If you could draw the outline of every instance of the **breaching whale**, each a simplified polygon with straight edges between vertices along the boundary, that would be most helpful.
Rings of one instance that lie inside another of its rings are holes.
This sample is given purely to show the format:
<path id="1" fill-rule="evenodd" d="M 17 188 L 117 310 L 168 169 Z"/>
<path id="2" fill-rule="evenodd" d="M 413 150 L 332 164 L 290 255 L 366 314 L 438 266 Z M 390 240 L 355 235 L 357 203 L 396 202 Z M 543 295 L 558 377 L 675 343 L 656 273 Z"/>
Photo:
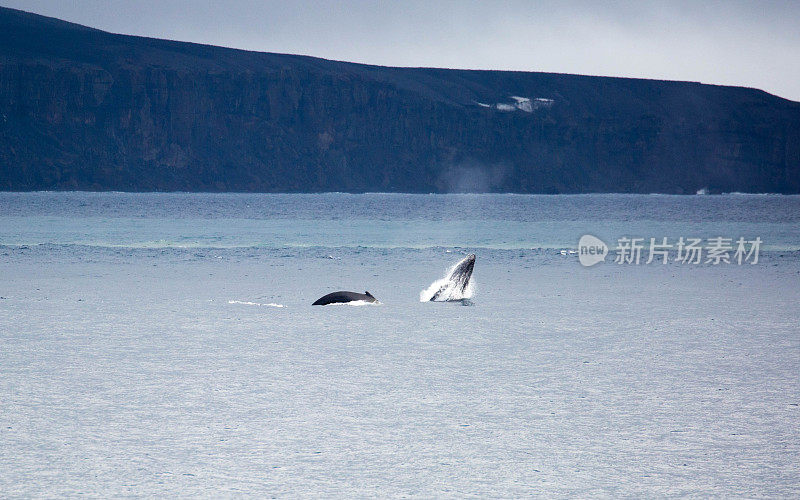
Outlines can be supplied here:
<path id="1" fill-rule="evenodd" d="M 446 277 L 435 282 L 420 294 L 421 301 L 462 301 L 469 298 L 471 293 L 470 286 L 470 281 L 474 268 L 476 256 L 470 253 L 466 258 L 463 259 L 450 269 Z"/>
<path id="2" fill-rule="evenodd" d="M 337 291 L 328 294 L 316 300 L 312 305 L 326 305 L 338 303 L 346 303 L 358 301 L 361 301 L 369 303 L 374 303 L 378 301 L 367 291 L 363 294 L 347 291 Z"/>

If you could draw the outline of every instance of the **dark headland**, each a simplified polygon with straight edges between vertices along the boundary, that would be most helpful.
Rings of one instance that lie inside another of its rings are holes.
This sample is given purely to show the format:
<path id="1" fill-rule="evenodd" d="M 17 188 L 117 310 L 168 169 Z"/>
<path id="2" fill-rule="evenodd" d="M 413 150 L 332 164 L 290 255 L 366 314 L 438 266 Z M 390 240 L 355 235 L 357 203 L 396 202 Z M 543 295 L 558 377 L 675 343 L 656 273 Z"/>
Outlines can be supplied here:
<path id="1" fill-rule="evenodd" d="M 704 187 L 711 192 L 800 192 L 800 104 L 754 89 L 681 82 L 521 72 L 379 67 L 292 55 L 252 52 L 211 46 L 113 34 L 12 9 L 0 8 L 0 190 L 236 191 L 291 192 L 347 191 L 418 192 L 480 191 L 534 193 L 630 192 L 692 193 Z"/>

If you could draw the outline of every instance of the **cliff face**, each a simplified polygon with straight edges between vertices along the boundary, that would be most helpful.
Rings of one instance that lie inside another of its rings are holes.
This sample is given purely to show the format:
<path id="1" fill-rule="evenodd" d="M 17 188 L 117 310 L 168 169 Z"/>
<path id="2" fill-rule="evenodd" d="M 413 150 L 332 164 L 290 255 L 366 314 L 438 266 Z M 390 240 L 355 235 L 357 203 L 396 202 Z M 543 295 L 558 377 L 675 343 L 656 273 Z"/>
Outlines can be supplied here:
<path id="1" fill-rule="evenodd" d="M 297 56 L 251 52 L 112 34 L 0 7 L 0 190 L 57 189 L 223 191 L 394 191 L 417 192 L 476 191 L 527 192 L 693 192 L 697 190 L 800 193 L 800 105 L 756 90 L 689 83 L 536 73 L 376 67 Z"/>

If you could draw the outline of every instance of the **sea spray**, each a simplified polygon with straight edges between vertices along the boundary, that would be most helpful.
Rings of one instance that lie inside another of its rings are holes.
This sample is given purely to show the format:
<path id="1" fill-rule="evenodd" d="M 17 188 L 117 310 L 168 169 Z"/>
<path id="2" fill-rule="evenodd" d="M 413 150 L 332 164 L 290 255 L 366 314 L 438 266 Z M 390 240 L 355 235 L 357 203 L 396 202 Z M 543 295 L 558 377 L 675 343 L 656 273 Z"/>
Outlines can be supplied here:
<path id="1" fill-rule="evenodd" d="M 444 277 L 435 281 L 428 287 L 420 292 L 420 302 L 435 301 L 457 301 L 469 299 L 474 295 L 475 289 L 475 282 L 471 277 L 473 268 L 469 267 L 469 273 L 464 273 L 464 269 L 471 259 L 474 263 L 474 255 L 469 255 L 448 269 Z"/>

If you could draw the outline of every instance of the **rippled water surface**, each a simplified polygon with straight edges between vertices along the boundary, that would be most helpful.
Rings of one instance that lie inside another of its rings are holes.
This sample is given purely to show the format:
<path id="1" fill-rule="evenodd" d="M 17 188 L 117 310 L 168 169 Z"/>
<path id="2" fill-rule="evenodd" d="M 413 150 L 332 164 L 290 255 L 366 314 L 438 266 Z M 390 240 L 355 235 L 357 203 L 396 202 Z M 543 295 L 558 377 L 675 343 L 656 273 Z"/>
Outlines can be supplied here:
<path id="1" fill-rule="evenodd" d="M 0 491 L 9 496 L 309 496 L 498 497 L 679 496 L 794 497 L 800 496 L 800 329 L 800 197 L 734 195 L 712 196 L 585 195 L 581 196 L 337 194 L 305 195 L 57 193 L 0 193 Z M 570 252 L 587 232 L 613 245 L 619 237 L 760 237 L 764 243 L 758 264 L 615 264 L 610 261 L 585 269 Z M 467 253 L 475 253 L 474 294 L 469 304 L 420 302 L 420 293 Z M 337 289 L 372 292 L 381 305 L 312 307 L 314 299 Z"/>
<path id="2" fill-rule="evenodd" d="M 57 244 L 135 247 L 250 247 L 277 248 L 311 246 L 338 247 L 420 248 L 436 246 L 456 246 L 500 249 L 573 248 L 582 234 L 591 233 L 612 241 L 622 236 L 661 237 L 762 237 L 767 249 L 800 250 L 800 196 L 740 195 L 708 196 L 583 195 L 576 196 L 347 194 L 285 195 L 241 194 L 0 193 L 0 243 L 8 245 Z"/>

